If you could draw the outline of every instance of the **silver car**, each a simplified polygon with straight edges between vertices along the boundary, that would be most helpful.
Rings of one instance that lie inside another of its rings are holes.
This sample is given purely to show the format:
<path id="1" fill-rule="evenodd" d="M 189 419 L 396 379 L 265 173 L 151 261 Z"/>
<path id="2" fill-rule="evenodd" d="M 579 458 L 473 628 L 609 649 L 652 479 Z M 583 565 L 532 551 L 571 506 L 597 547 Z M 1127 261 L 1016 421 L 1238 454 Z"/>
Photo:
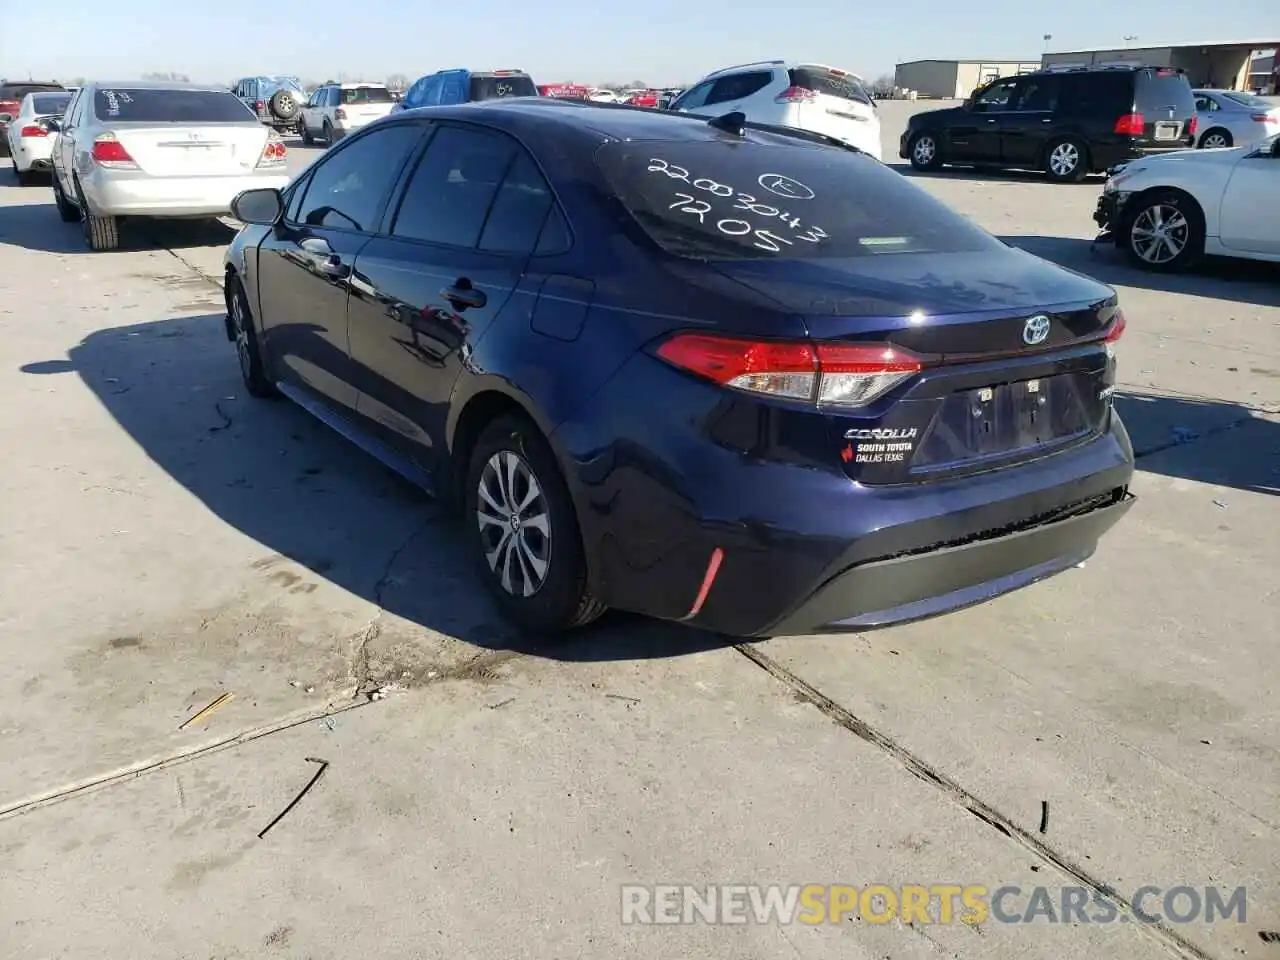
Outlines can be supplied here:
<path id="1" fill-rule="evenodd" d="M 1198 121 L 1197 146 L 1201 148 L 1219 148 L 1246 145 L 1266 138 L 1280 132 L 1280 103 L 1245 92 L 1232 90 L 1200 89 L 1194 91 Z"/>
<path id="2" fill-rule="evenodd" d="M 281 189 L 289 182 L 285 144 L 227 88 L 171 82 L 86 83 L 73 97 L 58 127 L 59 135 L 53 147 L 53 189 L 56 206 L 63 222 L 82 222 L 87 245 L 94 250 L 111 250 L 119 245 L 118 221 L 120 217 L 211 218 L 229 214 L 232 199 L 243 190 L 261 187 Z"/>

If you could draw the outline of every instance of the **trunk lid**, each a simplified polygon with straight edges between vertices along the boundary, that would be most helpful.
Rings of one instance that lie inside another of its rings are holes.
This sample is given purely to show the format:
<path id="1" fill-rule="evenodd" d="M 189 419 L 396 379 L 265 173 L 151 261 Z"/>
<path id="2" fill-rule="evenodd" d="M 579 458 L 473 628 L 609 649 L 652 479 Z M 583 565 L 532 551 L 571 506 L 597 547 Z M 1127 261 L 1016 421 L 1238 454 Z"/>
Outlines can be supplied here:
<path id="1" fill-rule="evenodd" d="M 837 458 L 850 479 L 869 484 L 915 482 L 962 475 L 1035 458 L 1096 434 L 1107 426 L 1115 365 L 1103 339 L 1117 318 L 1116 298 L 1109 287 L 1011 248 L 1005 254 L 963 253 L 847 258 L 835 260 L 748 260 L 717 263 L 715 269 L 802 316 L 810 337 L 819 344 L 885 344 L 920 359 L 921 372 L 863 408 L 824 407 L 826 459 Z"/>
<path id="2" fill-rule="evenodd" d="M 255 169 L 270 135 L 266 127 L 259 124 L 204 124 L 192 125 L 115 123 L 110 130 L 144 173 L 156 177 L 219 176 L 242 175 Z"/>

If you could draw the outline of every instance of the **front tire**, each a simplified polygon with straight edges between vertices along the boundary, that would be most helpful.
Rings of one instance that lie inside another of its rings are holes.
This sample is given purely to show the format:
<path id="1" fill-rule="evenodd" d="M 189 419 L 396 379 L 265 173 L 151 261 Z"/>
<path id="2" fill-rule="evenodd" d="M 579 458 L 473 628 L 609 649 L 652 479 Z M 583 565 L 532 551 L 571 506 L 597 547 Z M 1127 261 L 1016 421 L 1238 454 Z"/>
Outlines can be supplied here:
<path id="1" fill-rule="evenodd" d="M 592 622 L 607 609 L 592 595 L 587 584 L 587 568 L 575 511 L 553 451 L 536 427 L 524 417 L 504 416 L 491 423 L 481 434 L 471 452 L 466 474 L 465 517 L 482 577 L 503 614 L 522 629 L 541 634 L 557 633 Z"/>
<path id="2" fill-rule="evenodd" d="M 242 378 L 248 393 L 255 398 L 269 398 L 277 396 L 278 392 L 267 372 L 262 358 L 252 313 L 242 284 L 238 279 L 229 277 L 227 283 L 227 302 L 230 319 L 230 333 L 235 344 Z"/>
<path id="3" fill-rule="evenodd" d="M 1045 172 L 1051 181 L 1066 183 L 1077 183 L 1083 181 L 1089 172 L 1089 160 L 1085 144 L 1076 138 L 1065 138 L 1050 143 L 1045 156 Z"/>
<path id="4" fill-rule="evenodd" d="M 909 158 L 913 168 L 920 171 L 932 171 L 941 168 L 941 153 L 938 140 L 933 133 L 920 133 L 913 138 L 909 146 Z"/>
<path id="5" fill-rule="evenodd" d="M 1194 266 L 1203 255 L 1206 232 L 1203 213 L 1191 197 L 1173 190 L 1159 190 L 1131 199 L 1119 239 L 1132 261 L 1143 269 L 1159 272 L 1182 272 Z"/>

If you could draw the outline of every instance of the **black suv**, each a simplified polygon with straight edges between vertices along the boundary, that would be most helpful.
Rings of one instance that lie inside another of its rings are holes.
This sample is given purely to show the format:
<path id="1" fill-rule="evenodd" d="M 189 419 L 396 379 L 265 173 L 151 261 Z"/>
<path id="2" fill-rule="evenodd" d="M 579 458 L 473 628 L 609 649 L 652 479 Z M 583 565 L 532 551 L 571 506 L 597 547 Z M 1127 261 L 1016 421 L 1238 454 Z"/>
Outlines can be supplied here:
<path id="1" fill-rule="evenodd" d="M 1052 181 L 1079 182 L 1091 172 L 1104 172 L 1116 164 L 1144 155 L 1194 147 L 1197 119 L 1193 91 L 1183 71 L 1171 68 L 1126 65 L 1051 69 L 997 80 L 977 90 L 962 106 L 913 115 L 900 141 L 900 156 L 922 171 L 950 164 L 1043 170 Z"/>

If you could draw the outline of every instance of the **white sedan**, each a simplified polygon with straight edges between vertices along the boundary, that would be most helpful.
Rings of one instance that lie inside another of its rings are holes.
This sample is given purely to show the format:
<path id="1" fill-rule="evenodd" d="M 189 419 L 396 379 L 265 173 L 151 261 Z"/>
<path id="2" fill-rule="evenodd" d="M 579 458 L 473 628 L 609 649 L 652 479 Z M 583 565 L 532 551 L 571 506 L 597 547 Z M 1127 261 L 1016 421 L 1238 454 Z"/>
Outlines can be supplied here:
<path id="1" fill-rule="evenodd" d="M 61 117 L 71 98 L 70 92 L 49 91 L 30 93 L 22 99 L 17 113 L 5 128 L 13 172 L 19 183 L 25 185 L 31 182 L 33 173 L 48 173 L 51 169 L 52 142 L 57 138 L 47 121 L 51 118 Z"/>
<path id="2" fill-rule="evenodd" d="M 1169 272 L 1189 269 L 1206 254 L 1280 263 L 1280 136 L 1273 136 L 1257 144 L 1226 149 L 1181 151 L 1134 160 L 1116 169 L 1106 183 L 1094 216 L 1095 222 L 1142 268 Z"/>

